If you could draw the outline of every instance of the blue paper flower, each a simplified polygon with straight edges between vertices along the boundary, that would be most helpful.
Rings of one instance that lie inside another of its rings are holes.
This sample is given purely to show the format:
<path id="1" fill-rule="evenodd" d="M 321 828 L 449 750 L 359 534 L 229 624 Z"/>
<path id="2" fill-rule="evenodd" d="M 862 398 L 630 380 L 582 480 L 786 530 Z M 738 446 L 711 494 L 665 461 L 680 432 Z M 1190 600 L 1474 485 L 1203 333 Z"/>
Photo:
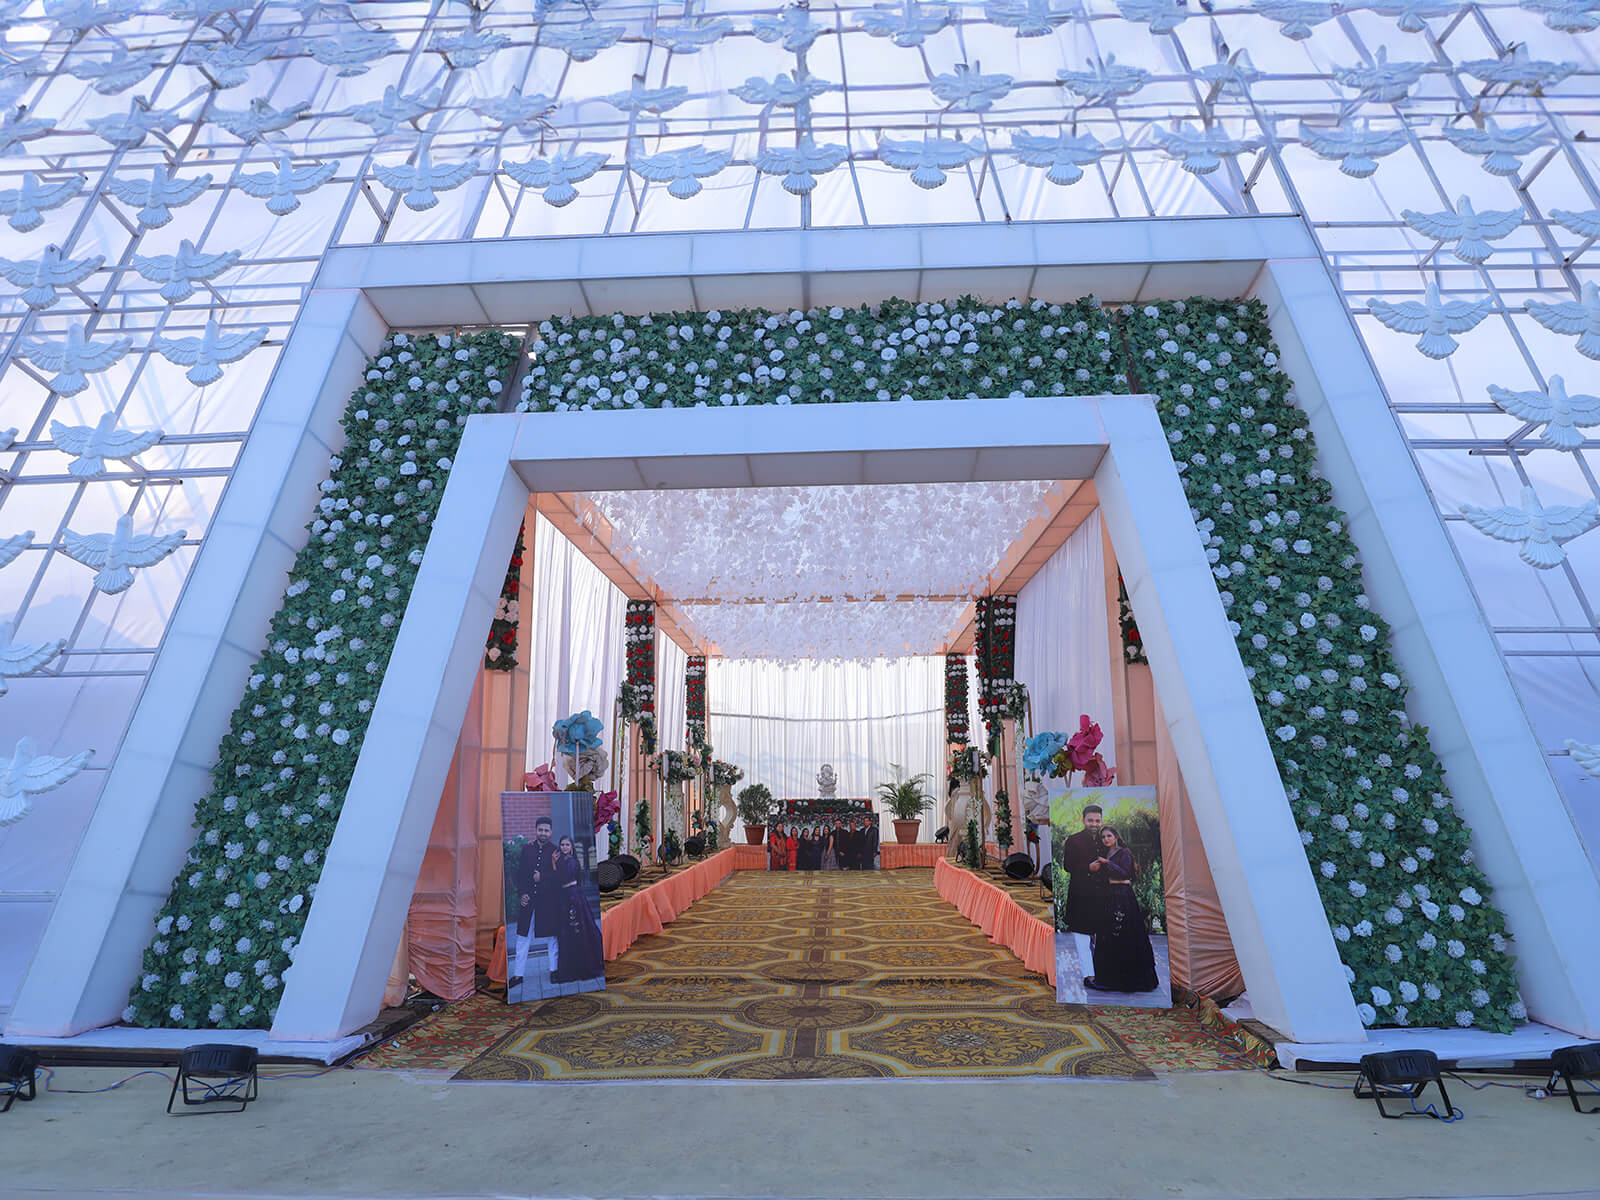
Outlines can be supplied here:
<path id="1" fill-rule="evenodd" d="M 1052 769 L 1052 761 L 1066 744 L 1066 736 L 1060 732 L 1046 731 L 1027 739 L 1024 750 L 1023 763 L 1025 771 L 1042 775 L 1049 774 Z"/>
<path id="2" fill-rule="evenodd" d="M 554 723 L 552 730 L 559 752 L 569 755 L 598 748 L 601 743 L 602 724 L 587 709 Z"/>

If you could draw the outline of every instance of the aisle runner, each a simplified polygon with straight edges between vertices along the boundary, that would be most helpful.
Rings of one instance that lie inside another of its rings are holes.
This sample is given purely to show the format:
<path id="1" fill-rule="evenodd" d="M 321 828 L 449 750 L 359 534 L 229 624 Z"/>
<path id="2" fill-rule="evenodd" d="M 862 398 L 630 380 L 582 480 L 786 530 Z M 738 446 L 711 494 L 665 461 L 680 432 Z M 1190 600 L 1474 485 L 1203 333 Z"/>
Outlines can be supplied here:
<path id="1" fill-rule="evenodd" d="M 532 1010 L 511 1010 L 483 995 L 437 1015 L 363 1061 L 365 1066 L 421 1069 L 461 1068 L 457 1080 L 577 1080 L 678 1078 L 775 1079 L 1069 1075 L 1148 1077 L 1151 1069 L 1229 1068 L 1228 1049 L 1201 1029 L 1193 1013 L 1114 1013 L 1056 1004 L 1051 989 L 941 900 L 924 872 L 786 874 L 738 873 L 660 934 L 644 938 L 608 968 L 608 991 L 553 1000 Z M 472 1043 L 484 1053 L 467 1062 Z"/>

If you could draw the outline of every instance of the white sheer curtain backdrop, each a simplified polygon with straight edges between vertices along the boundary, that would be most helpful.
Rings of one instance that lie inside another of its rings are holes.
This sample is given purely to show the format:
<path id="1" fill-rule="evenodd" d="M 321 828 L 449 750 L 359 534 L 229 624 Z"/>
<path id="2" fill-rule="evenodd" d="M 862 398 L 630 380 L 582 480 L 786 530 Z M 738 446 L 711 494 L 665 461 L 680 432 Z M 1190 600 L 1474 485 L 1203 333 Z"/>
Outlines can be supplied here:
<path id="1" fill-rule="evenodd" d="M 686 685 L 685 678 L 687 652 L 658 630 L 657 637 L 657 721 L 660 749 L 683 750 L 686 745 Z"/>
<path id="2" fill-rule="evenodd" d="M 1099 749 L 1108 764 L 1115 764 L 1108 616 L 1106 608 L 1101 518 L 1096 508 L 1018 594 L 1015 676 L 1029 688 L 1034 730 L 1076 731 L 1080 713 L 1099 723 L 1105 735 Z"/>
<path id="3" fill-rule="evenodd" d="M 529 768 L 551 760 L 553 741 L 551 727 L 555 721 L 586 708 L 604 723 L 603 744 L 610 753 L 615 700 L 625 671 L 624 638 L 626 596 L 571 542 L 541 515 L 532 528 L 534 564 L 532 605 L 525 607 L 522 622 L 522 650 L 530 670 L 527 752 Z M 563 783 L 570 782 L 559 765 L 556 773 Z"/>
<path id="4" fill-rule="evenodd" d="M 861 662 L 800 662 L 712 659 L 708 666 L 709 735 L 718 758 L 738 765 L 747 772 L 739 788 L 758 781 L 767 785 L 778 799 L 816 796 L 815 776 L 823 763 L 831 763 L 839 777 L 838 794 L 845 797 L 874 797 L 878 783 L 893 779 L 893 764 L 930 776 L 929 791 L 939 800 L 944 790 L 943 656 L 917 656 Z M 925 816 L 920 836 L 927 840 L 931 828 Z M 885 837 L 893 837 L 886 818 L 882 823 Z"/>

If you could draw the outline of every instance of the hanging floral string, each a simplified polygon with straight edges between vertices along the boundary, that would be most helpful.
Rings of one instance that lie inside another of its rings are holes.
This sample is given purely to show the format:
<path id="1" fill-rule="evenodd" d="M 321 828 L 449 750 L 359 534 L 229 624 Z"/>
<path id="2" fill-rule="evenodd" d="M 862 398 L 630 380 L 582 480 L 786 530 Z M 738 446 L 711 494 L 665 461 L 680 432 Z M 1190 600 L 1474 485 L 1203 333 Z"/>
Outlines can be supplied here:
<path id="1" fill-rule="evenodd" d="M 1016 597 L 1002 596 L 983 596 L 976 601 L 976 654 L 979 685 L 980 713 L 986 725 L 991 754 L 996 752 L 1000 726 L 1008 709 L 1014 705 L 1011 686 L 1014 675 L 1016 621 Z"/>
<path id="2" fill-rule="evenodd" d="M 707 738 L 707 703 L 706 686 L 707 658 L 702 655 L 689 655 L 686 660 L 685 675 L 686 699 L 686 733 L 689 744 L 694 747 L 705 746 Z"/>
<path id="3" fill-rule="evenodd" d="M 995 840 L 1002 856 L 1008 853 L 1013 841 L 1011 806 L 1008 793 L 1004 788 L 996 790 L 994 801 L 996 814 L 995 825 Z"/>
<path id="4" fill-rule="evenodd" d="M 1119 570 L 1118 583 L 1119 617 L 1122 648 L 1125 661 L 1131 664 L 1147 662 L 1144 646 L 1131 607 L 1123 579 Z"/>
<path id="5" fill-rule="evenodd" d="M 520 608 L 520 572 L 523 564 L 525 524 L 519 526 L 514 551 L 509 563 L 491 629 L 486 642 L 484 666 L 488 670 L 511 671 L 519 664 L 516 655 Z"/>
<path id="6" fill-rule="evenodd" d="M 947 654 L 945 662 L 945 717 L 947 742 L 956 745 L 965 745 L 969 738 L 969 679 L 967 661 L 965 654 Z"/>
<path id="7" fill-rule="evenodd" d="M 621 722 L 636 724 L 639 728 L 643 753 L 648 756 L 655 753 L 657 746 L 655 715 L 655 606 L 652 601 L 628 601 L 625 616 L 625 679 L 620 689 L 619 704 Z"/>

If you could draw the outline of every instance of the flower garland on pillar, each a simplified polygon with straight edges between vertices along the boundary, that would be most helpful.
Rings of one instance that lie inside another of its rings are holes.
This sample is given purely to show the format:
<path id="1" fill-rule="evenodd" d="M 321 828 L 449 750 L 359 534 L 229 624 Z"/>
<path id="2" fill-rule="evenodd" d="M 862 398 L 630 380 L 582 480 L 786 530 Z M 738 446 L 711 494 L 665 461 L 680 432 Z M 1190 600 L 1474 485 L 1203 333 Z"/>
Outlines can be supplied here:
<path id="1" fill-rule="evenodd" d="M 626 675 L 620 691 L 620 714 L 622 721 L 639 725 L 643 753 L 647 756 L 656 753 L 657 743 L 655 716 L 655 603 L 649 601 L 631 600 L 627 604 L 625 618 L 625 653 Z"/>
<path id="2" fill-rule="evenodd" d="M 525 549 L 525 523 L 519 527 L 513 555 L 510 560 L 494 619 L 486 642 L 484 666 L 488 670 L 511 671 L 518 665 L 516 656 L 518 627 L 520 612 L 520 575 Z"/>
<path id="3" fill-rule="evenodd" d="M 690 747 L 698 748 L 707 744 L 707 707 L 706 684 L 707 660 L 705 655 L 689 655 L 686 660 L 685 677 L 686 701 L 686 734 Z"/>
<path id="4" fill-rule="evenodd" d="M 1118 597 L 1120 630 L 1123 654 L 1126 664 L 1139 664 L 1148 662 L 1140 634 L 1131 607 L 1124 582 L 1119 571 L 1118 578 Z"/>
<path id="5" fill-rule="evenodd" d="M 997 753 L 1002 721 L 1014 703 L 1013 691 L 1016 621 L 1016 599 L 1010 596 L 984 596 L 976 601 L 976 656 L 979 686 L 980 713 L 985 724 L 990 753 Z"/>
<path id="6" fill-rule="evenodd" d="M 945 661 L 945 716 L 947 744 L 966 746 L 970 736 L 969 713 L 969 681 L 967 659 L 964 654 L 947 654 Z"/>

